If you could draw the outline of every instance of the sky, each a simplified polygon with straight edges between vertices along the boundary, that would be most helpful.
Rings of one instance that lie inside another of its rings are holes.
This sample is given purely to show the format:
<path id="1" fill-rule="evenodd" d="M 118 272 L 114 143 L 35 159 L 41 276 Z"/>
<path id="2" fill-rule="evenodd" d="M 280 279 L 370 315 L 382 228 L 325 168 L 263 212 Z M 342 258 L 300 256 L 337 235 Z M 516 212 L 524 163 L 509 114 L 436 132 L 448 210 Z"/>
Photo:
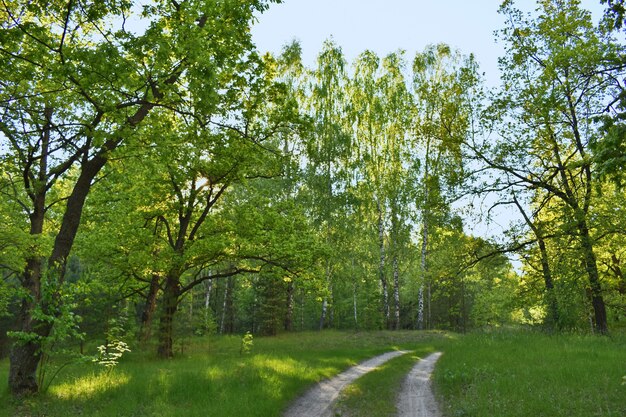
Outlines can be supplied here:
<path id="1" fill-rule="evenodd" d="M 295 39 L 301 43 L 304 64 L 312 68 L 324 41 L 331 37 L 341 47 L 348 62 L 352 62 L 362 52 L 367 49 L 375 51 L 380 57 L 403 48 L 407 53 L 407 60 L 412 60 L 415 53 L 423 51 L 427 45 L 444 42 L 466 54 L 473 53 L 480 66 L 480 71 L 484 73 L 487 87 L 496 87 L 499 83 L 498 57 L 503 55 L 504 45 L 495 41 L 494 31 L 504 27 L 504 17 L 497 13 L 502 0 L 285 0 L 280 4 L 273 4 L 268 11 L 258 17 L 258 21 L 252 28 L 253 39 L 260 51 L 279 54 L 284 45 Z M 486 236 L 500 235 L 513 218 L 510 210 L 495 214 L 494 222 L 488 223 L 476 220 L 468 225 L 471 233 Z M 581 0 L 581 6 L 592 11 L 595 20 L 602 16 L 603 8 L 599 0 Z M 532 0 L 516 0 L 517 7 L 525 11 L 534 11 L 536 2 Z M 491 206 L 491 200 L 476 204 L 486 207 Z"/>
<path id="2" fill-rule="evenodd" d="M 408 60 L 428 45 L 444 42 L 466 54 L 473 53 L 485 75 L 488 87 L 498 85 L 499 75 L 497 63 L 498 56 L 503 55 L 504 45 L 495 43 L 494 31 L 504 26 L 504 18 L 497 13 L 501 0 L 285 0 L 280 4 L 273 4 L 268 11 L 261 15 L 252 29 L 253 38 L 259 50 L 279 53 L 284 45 L 297 38 L 302 46 L 304 64 L 312 67 L 324 41 L 331 37 L 342 49 L 349 63 L 364 50 L 369 49 L 382 56 L 400 49 L 406 50 Z M 595 16 L 601 16 L 602 7 L 599 0 L 582 0 L 582 6 L 593 11 Z M 531 0 L 516 0 L 519 7 L 525 10 L 533 10 L 535 2 Z"/>

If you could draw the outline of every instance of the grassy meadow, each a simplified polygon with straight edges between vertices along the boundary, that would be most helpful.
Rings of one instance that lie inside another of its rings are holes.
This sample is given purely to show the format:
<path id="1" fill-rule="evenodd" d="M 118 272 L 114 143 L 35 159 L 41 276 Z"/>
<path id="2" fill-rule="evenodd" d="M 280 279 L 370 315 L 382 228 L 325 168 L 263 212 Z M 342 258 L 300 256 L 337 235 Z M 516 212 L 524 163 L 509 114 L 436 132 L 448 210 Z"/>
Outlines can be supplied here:
<path id="1" fill-rule="evenodd" d="M 410 350 L 409 354 L 393 359 L 347 388 L 339 403 L 338 414 L 344 416 L 390 416 L 395 414 L 394 400 L 400 383 L 415 361 L 438 349 L 445 352 L 437 366 L 434 377 L 436 391 L 446 417 L 569 416 L 626 416 L 626 385 L 622 385 L 622 378 L 626 373 L 626 336 L 601 337 L 574 335 L 547 335 L 531 332 L 501 332 L 460 335 L 437 332 L 367 332 L 361 333 L 326 331 L 288 334 L 270 338 L 255 337 L 250 354 L 240 354 L 241 337 L 231 336 L 191 339 L 183 353 L 173 360 L 163 361 L 137 349 L 123 358 L 117 368 L 107 371 L 90 364 L 68 366 L 55 378 L 46 392 L 22 402 L 11 399 L 7 390 L 8 360 L 0 361 L 0 416 L 207 416 L 278 416 L 288 403 L 316 381 L 331 376 L 360 361 L 386 351 L 396 349 Z"/>
<path id="2" fill-rule="evenodd" d="M 436 387 L 445 415 L 451 417 L 529 417 L 622 417 L 626 416 L 626 386 L 623 378 L 626 374 L 626 335 L 618 334 L 608 337 L 588 335 L 548 335 L 532 332 L 513 332 L 509 333 L 474 334 L 465 336 L 456 343 L 448 344 L 438 363 L 434 377 Z"/>
<path id="3" fill-rule="evenodd" d="M 11 399 L 7 389 L 8 360 L 3 360 L 0 365 L 0 416 L 127 416 L 277 416 L 297 396 L 314 382 L 331 376 L 367 358 L 394 349 L 415 349 L 420 346 L 429 346 L 433 351 L 436 345 L 448 338 L 448 334 L 436 332 L 379 332 L 357 333 L 326 331 L 289 334 L 269 338 L 255 337 L 251 353 L 240 355 L 241 337 L 231 336 L 191 339 L 183 354 L 170 361 L 157 360 L 152 353 L 134 351 L 123 358 L 118 366 L 109 372 L 90 364 L 66 367 L 55 379 L 45 393 L 21 403 Z"/>

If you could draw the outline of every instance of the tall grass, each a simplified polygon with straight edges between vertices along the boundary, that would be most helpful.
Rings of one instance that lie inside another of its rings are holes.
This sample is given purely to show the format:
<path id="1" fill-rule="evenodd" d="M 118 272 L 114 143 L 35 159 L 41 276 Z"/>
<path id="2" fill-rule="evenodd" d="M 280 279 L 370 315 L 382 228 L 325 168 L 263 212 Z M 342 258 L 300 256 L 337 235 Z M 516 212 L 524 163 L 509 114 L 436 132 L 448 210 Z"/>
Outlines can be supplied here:
<path id="1" fill-rule="evenodd" d="M 481 417 L 485 416 L 514 417 L 542 416 L 551 417 L 626 417 L 626 386 L 622 385 L 622 378 L 626 373 L 626 336 L 607 337 L 576 335 L 549 335 L 527 332 L 476 334 L 462 337 L 458 342 L 447 345 L 435 371 L 435 383 L 446 417 Z"/>
<path id="2" fill-rule="evenodd" d="M 278 416 L 290 401 L 302 393 L 310 384 L 338 373 L 348 367 L 374 355 L 393 349 L 413 349 L 421 344 L 445 338 L 443 333 L 393 332 L 347 333 L 328 331 L 283 335 L 272 338 L 255 338 L 251 354 L 240 355 L 240 337 L 197 338 L 186 348 L 184 355 L 169 361 L 158 360 L 148 353 L 135 351 L 124 357 L 119 365 L 109 372 L 85 364 L 67 368 L 50 386 L 47 392 L 22 402 L 11 400 L 6 386 L 7 362 L 0 364 L 0 416 L 114 416 Z"/>
<path id="3" fill-rule="evenodd" d="M 271 338 L 255 338 L 251 354 L 240 355 L 240 337 L 193 338 L 181 356 L 169 361 L 158 360 L 152 354 L 136 350 L 123 358 L 118 367 L 109 372 L 88 364 L 67 367 L 53 382 L 47 392 L 23 401 L 12 400 L 7 387 L 8 362 L 0 361 L 0 416 L 60 417 L 81 416 L 277 416 L 312 383 L 331 376 L 362 360 L 392 349 L 408 350 L 413 352 L 392 360 L 359 380 L 347 389 L 339 408 L 340 412 L 346 410 L 352 415 L 382 416 L 395 414 L 395 392 L 416 359 L 436 350 L 444 352 L 436 367 L 434 375 L 436 392 L 446 417 L 525 417 L 529 416 L 564 417 L 626 417 L 626 386 L 622 384 L 626 371 L 626 336 L 602 337 L 578 335 L 549 335 L 527 332 L 488 333 L 459 336 L 442 333 L 402 332 L 381 332 L 353 333 L 327 331 L 283 335 Z"/>

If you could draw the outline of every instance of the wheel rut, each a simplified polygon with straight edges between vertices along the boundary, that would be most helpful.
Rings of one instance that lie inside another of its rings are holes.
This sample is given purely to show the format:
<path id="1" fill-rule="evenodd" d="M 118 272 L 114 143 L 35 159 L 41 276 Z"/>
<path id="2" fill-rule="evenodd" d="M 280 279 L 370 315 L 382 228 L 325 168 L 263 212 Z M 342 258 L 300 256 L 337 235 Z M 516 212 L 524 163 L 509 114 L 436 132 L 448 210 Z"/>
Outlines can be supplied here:
<path id="1" fill-rule="evenodd" d="M 321 381 L 311 388 L 303 395 L 294 401 L 283 414 L 284 417 L 333 417 L 333 406 L 342 390 L 348 385 L 361 376 L 375 369 L 386 362 L 396 357 L 409 353 L 408 351 L 391 351 L 364 361 L 329 379 Z M 432 391 L 430 376 L 441 353 L 437 352 L 432 354 L 418 362 L 407 375 L 397 398 L 398 416 L 403 417 L 441 417 L 440 413 Z"/>

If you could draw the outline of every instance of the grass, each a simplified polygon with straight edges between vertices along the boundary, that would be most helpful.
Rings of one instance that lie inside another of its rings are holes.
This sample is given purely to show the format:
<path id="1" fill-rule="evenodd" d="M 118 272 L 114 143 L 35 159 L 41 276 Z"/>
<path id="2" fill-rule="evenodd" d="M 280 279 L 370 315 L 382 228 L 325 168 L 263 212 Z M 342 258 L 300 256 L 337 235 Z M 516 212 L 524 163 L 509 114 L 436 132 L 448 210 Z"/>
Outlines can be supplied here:
<path id="1" fill-rule="evenodd" d="M 396 398 L 405 377 L 418 360 L 437 350 L 431 345 L 425 345 L 414 351 L 391 360 L 371 372 L 366 374 L 347 387 L 342 393 L 337 404 L 335 415 L 340 416 L 363 417 L 387 417 L 396 415 Z"/>
<path id="2" fill-rule="evenodd" d="M 146 353 L 134 352 L 124 357 L 118 367 L 109 372 L 84 364 L 66 368 L 53 382 L 47 392 L 21 402 L 11 399 L 6 385 L 8 364 L 6 360 L 0 363 L 0 416 L 133 416 L 180 416 L 183 409 L 186 416 L 277 416 L 290 402 L 313 383 L 336 374 L 350 366 L 374 355 L 394 349 L 414 349 L 418 346 L 447 338 L 444 333 L 384 332 L 352 333 L 342 332 L 312 332 L 284 335 L 272 338 L 255 338 L 251 354 L 239 355 L 241 337 L 215 337 L 210 340 L 199 338 L 185 349 L 185 355 L 169 361 L 161 361 Z"/>
<path id="3" fill-rule="evenodd" d="M 434 377 L 438 395 L 445 415 L 449 417 L 480 417 L 484 416 L 515 417 L 539 416 L 554 417 L 566 416 L 571 417 L 626 417 L 626 386 L 622 385 L 622 378 L 626 373 L 626 337 L 622 335 L 607 337 L 575 335 L 549 335 L 527 332 L 475 334 L 462 337 L 457 343 L 448 344 L 443 355 L 438 363 Z"/>
<path id="4" fill-rule="evenodd" d="M 348 409 L 351 416 L 385 416 L 394 414 L 397 387 L 418 358 L 438 349 L 444 352 L 436 367 L 434 376 L 436 392 L 446 417 L 525 417 L 529 416 L 608 417 L 626 416 L 626 385 L 622 385 L 626 370 L 626 334 L 607 337 L 576 335 L 550 335 L 528 332 L 495 332 L 460 336 L 443 333 L 401 332 L 373 332 L 355 333 L 326 331 L 283 335 L 272 338 L 255 338 L 251 354 L 239 355 L 241 337 L 196 338 L 186 347 L 185 354 L 169 361 L 158 360 L 150 353 L 135 351 L 124 357 L 117 368 L 108 373 L 88 364 L 67 367 L 53 382 L 47 392 L 21 402 L 10 398 L 7 387 L 8 360 L 0 361 L 0 416 L 56 417 L 83 416 L 277 416 L 312 383 L 331 376 L 363 360 L 394 348 L 413 352 L 394 359 L 356 381 L 344 394 L 338 408 L 340 413 Z"/>

